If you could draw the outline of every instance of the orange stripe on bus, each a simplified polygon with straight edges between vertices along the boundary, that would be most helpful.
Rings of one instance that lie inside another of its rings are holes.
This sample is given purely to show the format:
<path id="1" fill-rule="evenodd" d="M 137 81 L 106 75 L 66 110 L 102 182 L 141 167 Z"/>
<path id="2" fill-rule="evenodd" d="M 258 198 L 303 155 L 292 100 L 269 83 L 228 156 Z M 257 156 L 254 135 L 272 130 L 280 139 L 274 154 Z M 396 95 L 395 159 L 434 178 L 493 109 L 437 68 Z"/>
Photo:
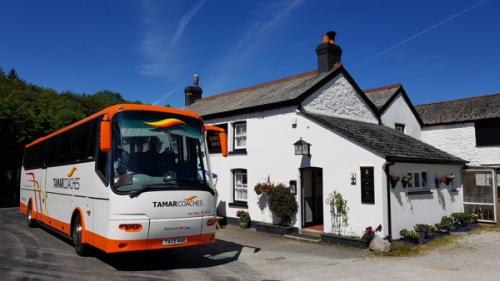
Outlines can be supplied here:
<path id="1" fill-rule="evenodd" d="M 215 243 L 215 233 L 209 233 L 197 235 L 186 236 L 188 242 L 178 245 L 163 245 L 163 241 L 170 238 L 142 240 L 116 240 L 110 239 L 90 231 L 86 230 L 84 220 L 80 209 L 79 211 L 82 218 L 82 226 L 84 230 L 82 234 L 82 242 L 86 243 L 107 253 L 112 253 L 136 251 L 149 250 L 156 250 L 161 249 L 185 247 L 211 243 Z M 70 236 L 70 224 L 58 220 L 44 215 L 37 212 L 33 212 L 33 218 L 69 236 Z M 22 203 L 21 202 L 19 208 L 22 213 L 27 214 L 27 206 Z"/>

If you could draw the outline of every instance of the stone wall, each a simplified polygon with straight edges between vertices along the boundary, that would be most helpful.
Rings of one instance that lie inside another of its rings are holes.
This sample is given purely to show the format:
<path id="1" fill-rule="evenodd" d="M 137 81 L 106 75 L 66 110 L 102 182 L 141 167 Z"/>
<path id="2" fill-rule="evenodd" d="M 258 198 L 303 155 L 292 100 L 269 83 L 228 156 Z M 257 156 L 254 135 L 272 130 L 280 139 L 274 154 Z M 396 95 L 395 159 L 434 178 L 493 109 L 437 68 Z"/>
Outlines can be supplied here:
<path id="1" fill-rule="evenodd" d="M 303 101 L 302 105 L 305 110 L 312 113 L 322 114 L 331 116 L 344 118 L 373 123 L 378 123 L 378 119 L 376 116 L 367 104 L 360 96 L 354 88 L 344 76 L 340 74 Z"/>

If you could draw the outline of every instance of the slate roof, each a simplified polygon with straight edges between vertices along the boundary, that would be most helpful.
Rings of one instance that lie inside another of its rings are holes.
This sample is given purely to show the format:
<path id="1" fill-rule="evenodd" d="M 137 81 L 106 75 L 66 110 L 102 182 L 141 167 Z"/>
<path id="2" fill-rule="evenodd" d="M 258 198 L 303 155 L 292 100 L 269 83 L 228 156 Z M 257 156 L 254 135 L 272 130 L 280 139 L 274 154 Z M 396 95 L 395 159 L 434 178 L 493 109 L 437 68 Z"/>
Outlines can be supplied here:
<path id="1" fill-rule="evenodd" d="M 305 116 L 310 118 L 332 130 L 342 136 L 376 153 L 384 156 L 389 161 L 404 162 L 437 163 L 453 163 L 462 164 L 466 161 L 409 136 L 399 132 L 391 128 L 381 125 L 322 115 L 307 113 L 303 113 Z"/>
<path id="2" fill-rule="evenodd" d="M 239 109 L 266 105 L 291 100 L 297 98 L 307 90 L 320 81 L 333 71 L 317 75 L 317 71 L 312 71 L 272 81 L 260 84 L 250 87 L 207 97 L 199 100 L 187 107 L 188 110 L 196 112 L 202 116 L 233 111 Z"/>
<path id="3" fill-rule="evenodd" d="M 398 84 L 389 85 L 377 88 L 366 90 L 365 89 L 365 93 L 369 99 L 379 110 L 391 99 L 393 95 L 397 93 L 398 91 L 402 86 L 402 85 L 398 83 Z"/>
<path id="4" fill-rule="evenodd" d="M 495 118 L 500 118 L 500 93 L 496 94 L 453 100 L 421 105 L 417 105 L 416 109 L 425 125 L 434 125 L 452 123 L 465 122 L 484 119 Z"/>
<path id="5" fill-rule="evenodd" d="M 206 118 L 211 118 L 216 115 L 221 116 L 244 111 L 257 111 L 266 109 L 272 107 L 278 107 L 282 105 L 295 105 L 299 103 L 303 97 L 307 96 L 342 72 L 344 76 L 361 95 L 371 109 L 376 113 L 378 109 L 366 96 L 342 65 L 341 66 L 328 72 L 319 74 L 315 71 L 311 71 L 241 89 L 203 98 L 186 107 L 187 110 L 193 111 Z"/>

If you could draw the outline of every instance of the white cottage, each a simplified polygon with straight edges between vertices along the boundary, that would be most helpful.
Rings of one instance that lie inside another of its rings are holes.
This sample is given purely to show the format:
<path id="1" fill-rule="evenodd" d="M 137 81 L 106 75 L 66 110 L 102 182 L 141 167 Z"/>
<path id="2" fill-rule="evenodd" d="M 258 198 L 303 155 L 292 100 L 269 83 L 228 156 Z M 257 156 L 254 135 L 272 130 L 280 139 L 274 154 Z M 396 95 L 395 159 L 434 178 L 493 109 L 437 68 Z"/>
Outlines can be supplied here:
<path id="1" fill-rule="evenodd" d="M 236 211 L 243 209 L 248 210 L 253 222 L 272 222 L 272 217 L 267 206 L 252 189 L 258 183 L 265 182 L 282 183 L 295 189 L 299 210 L 292 223 L 300 229 L 332 232 L 332 218 L 327 200 L 334 191 L 342 194 L 348 205 L 349 225 L 342 230 L 349 235 L 361 235 L 367 226 L 383 225 L 383 234 L 398 238 L 401 228 L 411 228 L 418 223 L 437 223 L 444 215 L 463 210 L 461 180 L 461 171 L 465 161 L 419 140 L 423 125 L 402 87 L 398 85 L 366 91 L 361 90 L 353 78 L 339 62 L 340 54 L 328 42 L 317 46 L 318 70 L 313 71 L 217 95 L 202 98 L 200 87 L 186 87 L 186 103 L 187 109 L 197 112 L 209 123 L 226 129 L 229 137 L 229 157 L 223 158 L 213 147 L 211 158 L 213 169 L 218 176 L 218 212 L 231 223 L 237 222 Z M 295 156 L 293 144 L 300 140 L 310 143 L 310 155 Z M 453 183 L 447 186 L 434 184 L 437 177 L 455 175 Z M 390 178 L 409 176 L 411 180 L 404 189 L 401 179 L 393 187 Z"/>
<path id="2" fill-rule="evenodd" d="M 416 107 L 425 125 L 422 133 L 422 140 L 430 144 L 469 161 L 467 166 L 463 173 L 464 207 L 465 212 L 478 214 L 480 220 L 484 222 L 499 223 L 500 201 L 500 94 L 496 94 L 421 105 Z"/>

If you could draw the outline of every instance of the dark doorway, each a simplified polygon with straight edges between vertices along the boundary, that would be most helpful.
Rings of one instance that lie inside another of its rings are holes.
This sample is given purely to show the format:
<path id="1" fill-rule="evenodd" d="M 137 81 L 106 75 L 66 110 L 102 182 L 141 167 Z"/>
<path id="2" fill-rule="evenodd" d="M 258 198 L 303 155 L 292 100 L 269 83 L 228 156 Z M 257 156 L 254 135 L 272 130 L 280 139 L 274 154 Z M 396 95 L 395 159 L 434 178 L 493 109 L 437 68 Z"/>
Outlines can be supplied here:
<path id="1" fill-rule="evenodd" d="M 306 227 L 316 225 L 323 225 L 323 191 L 322 168 L 314 167 L 309 167 L 300 169 L 301 179 L 301 199 L 302 221 L 302 227 Z"/>

